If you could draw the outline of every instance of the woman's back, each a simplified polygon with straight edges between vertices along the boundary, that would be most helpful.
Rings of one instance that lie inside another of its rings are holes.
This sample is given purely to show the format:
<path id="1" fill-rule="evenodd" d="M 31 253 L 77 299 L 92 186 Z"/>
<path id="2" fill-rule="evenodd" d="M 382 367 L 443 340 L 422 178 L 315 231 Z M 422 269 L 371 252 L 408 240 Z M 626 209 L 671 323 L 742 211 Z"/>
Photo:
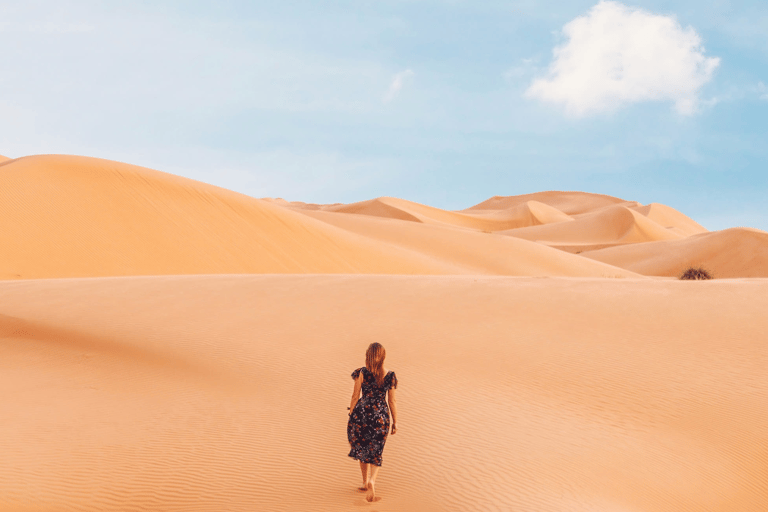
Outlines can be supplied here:
<path id="1" fill-rule="evenodd" d="M 377 383 L 375 377 L 372 372 L 365 367 L 361 367 L 352 373 L 352 378 L 356 380 L 362 371 L 363 376 L 362 389 L 362 398 L 384 400 L 388 390 L 397 387 L 397 379 L 394 371 L 387 372 L 381 384 Z"/>

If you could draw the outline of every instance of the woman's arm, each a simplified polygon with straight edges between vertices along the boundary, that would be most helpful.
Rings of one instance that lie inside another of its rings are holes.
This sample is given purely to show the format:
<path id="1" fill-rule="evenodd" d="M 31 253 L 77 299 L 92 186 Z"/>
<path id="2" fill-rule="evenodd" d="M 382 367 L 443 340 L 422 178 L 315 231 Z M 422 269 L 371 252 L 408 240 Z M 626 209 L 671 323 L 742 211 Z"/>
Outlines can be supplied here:
<path id="1" fill-rule="evenodd" d="M 363 378 L 363 374 L 364 373 L 360 372 L 355 382 L 349 410 L 349 414 L 351 414 L 360 396 L 361 389 Z"/>
<path id="2" fill-rule="evenodd" d="M 396 396 L 395 389 L 391 387 L 388 391 L 388 401 L 389 407 L 392 423 L 391 434 L 395 435 L 397 428 L 397 424 L 396 417 L 397 419 Z"/>

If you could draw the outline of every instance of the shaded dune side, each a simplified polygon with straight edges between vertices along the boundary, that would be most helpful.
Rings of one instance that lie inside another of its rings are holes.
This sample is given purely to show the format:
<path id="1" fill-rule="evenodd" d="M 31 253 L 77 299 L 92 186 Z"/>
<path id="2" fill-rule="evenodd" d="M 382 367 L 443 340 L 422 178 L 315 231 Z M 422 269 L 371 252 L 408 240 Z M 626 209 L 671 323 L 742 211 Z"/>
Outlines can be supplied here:
<path id="1" fill-rule="evenodd" d="M 401 199 L 389 197 L 381 197 L 375 199 L 347 204 L 320 205 L 297 202 L 290 202 L 280 199 L 269 199 L 276 204 L 286 207 L 301 210 L 317 210 L 364 215 L 431 224 L 443 225 L 489 232 L 572 220 L 569 216 L 550 206 L 536 201 L 527 201 L 505 210 L 449 211 Z"/>
<path id="2" fill-rule="evenodd" d="M 323 210 L 341 213 L 349 213 L 396 219 L 414 222 L 423 222 L 420 218 L 406 211 L 408 209 L 397 205 L 390 204 L 392 198 L 379 198 L 355 203 L 333 206 L 324 207 Z"/>
<path id="3" fill-rule="evenodd" d="M 665 228 L 677 234 L 684 236 L 688 236 L 708 232 L 708 230 L 689 217 L 670 207 L 659 203 L 652 203 L 647 205 L 634 207 L 630 208 L 645 216 Z"/>
<path id="4" fill-rule="evenodd" d="M 401 199 L 389 197 L 382 197 L 377 199 L 344 205 L 324 207 L 323 210 L 341 213 L 352 213 L 440 225 L 484 231 L 495 231 L 509 229 L 521 223 L 518 217 L 524 215 L 523 211 L 516 215 L 496 216 L 471 215 L 461 212 L 449 211 Z"/>
<path id="5" fill-rule="evenodd" d="M 638 275 L 609 265 L 597 266 L 585 263 L 589 260 L 529 241 L 506 236 L 454 228 L 449 226 L 401 221 L 393 219 L 359 215 L 348 215 L 336 212 L 320 211 L 304 211 L 304 214 L 355 234 L 367 237 L 377 242 L 413 252 L 454 267 L 456 274 L 489 274 L 519 276 L 639 277 Z"/>
<path id="6" fill-rule="evenodd" d="M 495 196 L 466 210 L 498 210 L 507 209 L 529 201 L 536 201 L 553 207 L 568 215 L 580 214 L 611 205 L 631 203 L 620 198 L 599 194 L 571 191 L 546 191 L 514 196 Z"/>
<path id="7" fill-rule="evenodd" d="M 485 222 L 482 224 L 478 223 L 478 227 L 484 231 L 500 231 L 517 228 L 572 221 L 573 218 L 551 206 L 535 201 L 528 201 L 504 210 L 465 210 L 459 213 Z"/>
<path id="8" fill-rule="evenodd" d="M 625 206 L 614 206 L 607 208 L 603 208 L 594 213 L 579 215 L 573 222 L 552 224 L 516 229 L 502 232 L 507 235 L 534 241 L 571 252 L 596 249 L 608 246 L 680 238 L 681 236 L 670 231 L 643 215 Z"/>
<path id="9" fill-rule="evenodd" d="M 768 277 L 768 233 L 760 230 L 748 228 L 732 228 L 725 230 L 705 233 L 678 240 L 670 240 L 603 249 L 583 253 L 582 256 L 607 263 L 649 276 L 679 277 L 688 267 L 703 267 L 717 278 L 758 277 Z"/>
<path id="10" fill-rule="evenodd" d="M 45 155 L 16 159 L 0 166 L 0 233 L 4 241 L 0 248 L 0 279 L 92 276 L 215 273 L 449 273 L 453 270 L 418 256 L 380 247 L 363 238 L 321 223 L 288 209 L 224 189 L 161 172 L 121 163 L 86 157 Z"/>
<path id="11" fill-rule="evenodd" d="M 506 279 L 495 277 L 295 276 L 178 276 L 0 282 L 0 385 L 14 391 L 0 395 L 4 421 L 0 423 L 1 510 L 212 511 L 352 511 L 405 512 L 513 510 L 527 512 L 591 512 L 597 510 L 644 512 L 764 512 L 768 496 L 768 387 L 764 281 L 664 282 L 649 280 Z M 383 500 L 370 508 L 357 490 L 360 469 L 348 454 L 345 432 L 353 369 L 363 365 L 365 346 L 375 339 L 387 347 L 387 367 L 398 372 L 399 432 L 388 439 L 377 487 Z"/>

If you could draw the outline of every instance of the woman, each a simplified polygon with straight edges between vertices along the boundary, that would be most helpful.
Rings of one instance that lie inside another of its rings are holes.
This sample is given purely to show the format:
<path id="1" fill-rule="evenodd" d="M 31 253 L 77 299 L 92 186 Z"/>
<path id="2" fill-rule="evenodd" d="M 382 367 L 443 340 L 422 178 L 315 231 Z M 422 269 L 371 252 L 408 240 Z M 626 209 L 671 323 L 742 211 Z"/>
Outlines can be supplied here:
<path id="1" fill-rule="evenodd" d="M 386 353 L 384 347 L 378 343 L 371 343 L 366 352 L 366 365 L 354 371 L 351 376 L 355 381 L 351 402 L 347 432 L 351 449 L 349 456 L 359 461 L 363 480 L 361 491 L 367 491 L 367 502 L 377 501 L 375 490 L 375 483 L 378 470 L 382 463 L 382 453 L 389 431 L 391 414 L 391 434 L 395 434 L 397 430 L 396 419 L 397 415 L 395 392 L 397 385 L 397 379 L 394 372 L 386 372 L 383 366 Z"/>

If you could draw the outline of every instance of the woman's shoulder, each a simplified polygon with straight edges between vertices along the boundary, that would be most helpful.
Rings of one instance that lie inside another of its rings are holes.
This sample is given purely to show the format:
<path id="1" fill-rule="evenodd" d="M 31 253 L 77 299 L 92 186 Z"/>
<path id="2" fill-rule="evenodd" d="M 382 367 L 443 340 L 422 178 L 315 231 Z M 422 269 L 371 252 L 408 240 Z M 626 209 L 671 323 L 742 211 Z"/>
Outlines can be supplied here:
<path id="1" fill-rule="evenodd" d="M 385 377 L 385 383 L 391 388 L 397 389 L 397 378 L 395 372 L 391 370 L 386 370 Z"/>
<path id="2" fill-rule="evenodd" d="M 368 372 L 366 367 L 364 366 L 357 369 L 352 372 L 352 377 L 353 379 L 357 379 L 360 374 L 363 373 L 364 378 L 366 376 Z"/>

